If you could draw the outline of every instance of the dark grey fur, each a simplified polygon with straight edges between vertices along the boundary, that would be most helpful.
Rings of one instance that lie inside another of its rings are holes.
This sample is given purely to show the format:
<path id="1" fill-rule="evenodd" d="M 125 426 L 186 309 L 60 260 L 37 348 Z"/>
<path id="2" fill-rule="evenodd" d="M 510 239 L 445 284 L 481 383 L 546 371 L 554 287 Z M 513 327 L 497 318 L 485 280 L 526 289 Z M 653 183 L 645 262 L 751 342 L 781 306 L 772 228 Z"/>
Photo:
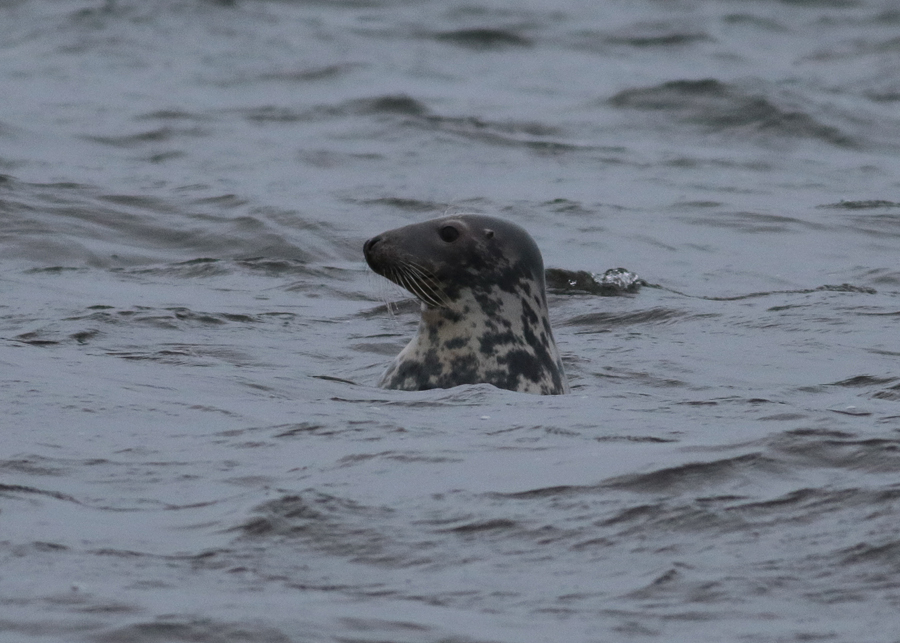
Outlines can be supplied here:
<path id="1" fill-rule="evenodd" d="M 457 215 L 411 225 L 380 234 L 365 243 L 364 252 L 368 265 L 377 273 L 404 287 L 422 301 L 422 315 L 417 334 L 384 373 L 378 385 L 388 389 L 420 390 L 486 382 L 503 389 L 538 394 L 562 394 L 570 391 L 550 326 L 546 300 L 543 261 L 537 245 L 524 229 L 505 220 L 479 215 Z"/>

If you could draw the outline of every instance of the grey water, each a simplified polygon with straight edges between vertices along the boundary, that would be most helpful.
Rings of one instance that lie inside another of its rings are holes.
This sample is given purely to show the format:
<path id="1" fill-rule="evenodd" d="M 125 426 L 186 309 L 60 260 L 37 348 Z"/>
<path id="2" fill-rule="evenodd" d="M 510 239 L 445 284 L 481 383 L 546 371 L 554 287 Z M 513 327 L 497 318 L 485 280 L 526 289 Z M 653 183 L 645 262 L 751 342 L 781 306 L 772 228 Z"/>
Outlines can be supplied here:
<path id="1" fill-rule="evenodd" d="M 871 0 L 611 0 L 233 0 L 7 0 L 0 3 L 0 642 L 242 642 L 807 641 L 900 642 L 900 11 L 894 2 Z M 480 385 L 413 393 L 377 389 L 378 376 L 413 333 L 418 318 L 408 296 L 366 269 L 361 243 L 378 232 L 451 212 L 476 212 L 509 218 L 531 231 L 549 268 L 595 273 L 623 266 L 654 286 L 611 298 L 568 288 L 551 292 L 551 317 L 573 390 L 567 397 L 528 396 Z"/>

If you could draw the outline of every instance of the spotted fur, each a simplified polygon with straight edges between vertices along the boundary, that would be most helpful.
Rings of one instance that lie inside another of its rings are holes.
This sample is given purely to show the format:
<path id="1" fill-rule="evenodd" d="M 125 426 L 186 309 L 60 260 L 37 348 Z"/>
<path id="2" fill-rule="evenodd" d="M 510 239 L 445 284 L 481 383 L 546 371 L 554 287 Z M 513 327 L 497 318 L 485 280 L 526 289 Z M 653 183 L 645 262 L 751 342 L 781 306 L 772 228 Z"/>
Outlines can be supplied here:
<path id="1" fill-rule="evenodd" d="M 386 370 L 378 384 L 387 389 L 420 390 L 486 382 L 503 389 L 536 394 L 562 394 L 570 391 L 549 322 L 545 290 L 543 260 L 534 241 L 523 228 L 504 220 L 478 215 L 460 215 L 438 219 L 389 231 L 367 241 L 363 249 L 370 268 L 413 293 L 422 303 L 422 316 L 416 335 Z"/>

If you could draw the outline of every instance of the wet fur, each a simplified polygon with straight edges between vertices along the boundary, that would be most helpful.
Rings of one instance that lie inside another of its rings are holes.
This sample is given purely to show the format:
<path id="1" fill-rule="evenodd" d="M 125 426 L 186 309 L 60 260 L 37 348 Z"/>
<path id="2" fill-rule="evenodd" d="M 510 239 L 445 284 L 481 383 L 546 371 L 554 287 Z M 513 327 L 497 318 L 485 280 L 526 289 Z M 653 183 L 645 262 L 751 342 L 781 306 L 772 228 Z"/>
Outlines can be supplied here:
<path id="1" fill-rule="evenodd" d="M 549 322 L 545 292 L 543 262 L 536 244 L 520 226 L 499 219 L 477 215 L 457 215 L 400 228 L 370 239 L 363 248 L 370 268 L 413 293 L 422 303 L 422 315 L 417 334 L 390 365 L 378 384 L 384 388 L 420 390 L 486 382 L 503 389 L 536 394 L 567 394 L 568 385 Z M 449 225 L 460 233 L 451 243 L 442 239 L 439 232 Z"/>

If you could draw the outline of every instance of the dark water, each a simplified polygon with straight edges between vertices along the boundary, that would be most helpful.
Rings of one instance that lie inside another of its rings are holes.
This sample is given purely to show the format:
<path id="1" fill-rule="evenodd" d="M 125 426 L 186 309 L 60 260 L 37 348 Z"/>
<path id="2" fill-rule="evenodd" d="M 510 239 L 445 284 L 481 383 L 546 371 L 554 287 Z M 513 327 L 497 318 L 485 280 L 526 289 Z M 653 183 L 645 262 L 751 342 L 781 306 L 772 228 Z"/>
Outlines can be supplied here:
<path id="1" fill-rule="evenodd" d="M 625 2 L 198 1 L 180 2 L 7 0 L 0 10 L 0 641 L 243 642 L 781 641 L 898 642 L 900 636 L 900 11 L 895 3 L 860 0 Z M 557 291 L 551 312 L 574 394 L 546 399 L 477 386 L 419 393 L 382 391 L 372 384 L 414 331 L 414 306 L 383 306 L 404 296 L 364 268 L 361 243 L 377 232 L 451 211 L 502 215 L 530 229 L 550 267 L 597 272 L 623 265 L 659 287 L 616 298 Z"/>

